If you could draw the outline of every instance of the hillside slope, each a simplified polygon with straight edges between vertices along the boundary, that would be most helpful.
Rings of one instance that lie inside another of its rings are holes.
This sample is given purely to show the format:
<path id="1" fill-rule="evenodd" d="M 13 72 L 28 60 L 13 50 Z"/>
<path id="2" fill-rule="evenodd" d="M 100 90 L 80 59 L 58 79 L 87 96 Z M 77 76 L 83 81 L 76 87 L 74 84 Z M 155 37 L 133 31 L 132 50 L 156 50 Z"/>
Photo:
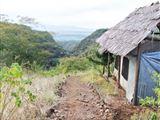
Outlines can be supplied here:
<path id="1" fill-rule="evenodd" d="M 32 64 L 35 62 L 40 65 L 42 66 L 46 66 L 46 67 L 55 65 L 58 57 L 64 56 L 65 52 L 60 46 L 56 43 L 51 34 L 50 34 L 46 31 L 40 31 L 32 30 L 30 27 L 23 25 L 14 24 L 10 23 L 0 22 L 0 43 L 1 41 L 0 48 L 1 53 L 0 56 L 0 64 L 5 64 L 9 65 L 12 63 L 17 62 L 20 64 L 25 64 L 27 63 Z"/>
<path id="2" fill-rule="evenodd" d="M 107 29 L 99 29 L 97 30 L 87 37 L 85 38 L 74 48 L 73 53 L 76 55 L 82 54 L 82 53 L 86 52 L 89 47 L 95 44 L 96 39 L 100 37 L 103 33 L 107 31 Z"/>
<path id="3" fill-rule="evenodd" d="M 63 49 L 69 52 L 73 51 L 73 50 L 80 42 L 81 41 L 72 40 L 70 41 L 56 41 Z"/>

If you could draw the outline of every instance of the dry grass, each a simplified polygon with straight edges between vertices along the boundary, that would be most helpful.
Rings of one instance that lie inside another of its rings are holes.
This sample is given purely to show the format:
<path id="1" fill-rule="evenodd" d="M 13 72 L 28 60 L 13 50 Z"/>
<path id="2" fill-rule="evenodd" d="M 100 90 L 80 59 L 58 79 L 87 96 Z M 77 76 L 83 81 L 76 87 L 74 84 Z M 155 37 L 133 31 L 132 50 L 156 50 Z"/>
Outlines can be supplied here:
<path id="1" fill-rule="evenodd" d="M 32 79 L 32 84 L 30 88 L 37 97 L 35 102 L 33 103 L 29 103 L 25 102 L 12 119 L 13 120 L 44 120 L 45 118 L 45 111 L 48 109 L 58 101 L 59 97 L 57 94 L 57 92 L 59 88 L 65 81 L 65 76 L 63 75 L 56 76 L 54 77 L 50 77 L 39 75 L 32 73 L 26 73 L 28 74 L 24 76 L 30 79 Z"/>
<path id="2" fill-rule="evenodd" d="M 81 81 L 84 82 L 90 83 L 93 84 L 99 93 L 104 99 L 105 101 L 106 97 L 107 99 L 109 95 L 116 95 L 118 94 L 117 89 L 114 84 L 114 81 L 112 80 L 108 80 L 108 81 L 101 76 L 97 71 L 91 70 L 90 71 L 83 73 L 78 73 L 79 76 L 81 76 Z"/>
<path id="3" fill-rule="evenodd" d="M 26 103 L 19 109 L 17 114 L 14 116 L 13 120 L 44 120 L 45 118 L 45 111 L 51 107 L 52 106 L 56 104 L 59 99 L 59 97 L 57 94 L 59 87 L 60 86 L 64 83 L 66 78 L 65 75 L 61 75 L 53 77 L 45 76 L 39 74 L 31 73 L 33 72 L 29 72 L 24 76 L 26 77 L 33 80 L 32 84 L 30 88 L 37 97 L 35 102 L 31 104 L 32 103 Z M 104 99 L 107 98 L 108 95 L 115 95 L 117 94 L 116 90 L 117 91 L 112 80 L 110 82 L 105 80 L 98 72 L 94 70 L 89 70 L 91 71 L 81 72 L 75 73 L 76 76 L 80 76 L 82 82 L 86 82 L 90 84 L 93 84 L 99 93 Z"/>

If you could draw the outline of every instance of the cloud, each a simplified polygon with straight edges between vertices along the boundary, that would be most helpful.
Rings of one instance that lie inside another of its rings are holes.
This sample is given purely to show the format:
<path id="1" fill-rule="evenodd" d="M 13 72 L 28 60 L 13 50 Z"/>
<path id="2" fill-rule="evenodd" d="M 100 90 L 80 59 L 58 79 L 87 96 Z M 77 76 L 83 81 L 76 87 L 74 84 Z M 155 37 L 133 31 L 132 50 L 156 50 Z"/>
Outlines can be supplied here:
<path id="1" fill-rule="evenodd" d="M 114 25 L 125 17 L 136 8 L 146 5 L 150 4 L 156 0 L 0 0 L 0 12 L 7 14 L 10 16 L 18 16 L 16 15 L 35 17 L 33 18 L 39 19 L 37 20 L 46 24 L 61 25 L 69 25 L 87 27 L 99 28 L 100 27 L 110 27 Z"/>

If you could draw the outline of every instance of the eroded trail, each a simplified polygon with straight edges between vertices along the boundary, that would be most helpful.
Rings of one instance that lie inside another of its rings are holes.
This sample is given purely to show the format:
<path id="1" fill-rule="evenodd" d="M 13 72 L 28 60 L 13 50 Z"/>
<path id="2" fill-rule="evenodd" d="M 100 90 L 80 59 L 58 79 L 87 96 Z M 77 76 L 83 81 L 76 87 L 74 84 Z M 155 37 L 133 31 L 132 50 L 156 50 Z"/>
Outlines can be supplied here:
<path id="1" fill-rule="evenodd" d="M 114 97 L 106 103 L 103 100 L 97 92 L 92 85 L 80 82 L 79 77 L 74 77 L 76 76 L 67 78 L 66 83 L 63 85 L 61 90 L 60 91 L 61 95 L 61 99 L 60 100 L 57 104 L 47 111 L 47 115 L 48 119 L 61 120 L 128 120 L 131 115 L 136 112 L 137 112 L 137 108 L 134 107 L 130 105 L 128 105 L 122 100 L 118 98 L 114 98 Z"/>

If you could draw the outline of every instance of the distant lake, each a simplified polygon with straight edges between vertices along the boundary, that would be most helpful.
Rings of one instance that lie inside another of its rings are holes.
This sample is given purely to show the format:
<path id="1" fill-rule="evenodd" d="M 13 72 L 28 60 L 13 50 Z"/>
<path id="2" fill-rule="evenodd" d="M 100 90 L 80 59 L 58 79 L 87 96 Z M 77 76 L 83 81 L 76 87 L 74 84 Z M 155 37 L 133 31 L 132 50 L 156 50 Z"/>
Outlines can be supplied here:
<path id="1" fill-rule="evenodd" d="M 62 26 L 46 25 L 32 25 L 28 24 L 30 25 L 26 24 L 31 27 L 32 27 L 32 29 L 44 31 L 50 31 L 51 34 L 53 34 L 53 38 L 58 41 L 79 41 L 83 39 L 89 35 L 94 31 L 94 29 L 82 28 L 70 26 L 71 27 L 67 26 Z"/>
<path id="2" fill-rule="evenodd" d="M 55 40 L 60 41 L 74 41 L 72 40 L 76 41 L 79 41 L 83 39 L 88 36 L 91 32 L 76 32 L 78 31 L 74 32 L 61 33 L 57 34 L 59 33 L 56 34 L 56 33 L 53 35 Z"/>

